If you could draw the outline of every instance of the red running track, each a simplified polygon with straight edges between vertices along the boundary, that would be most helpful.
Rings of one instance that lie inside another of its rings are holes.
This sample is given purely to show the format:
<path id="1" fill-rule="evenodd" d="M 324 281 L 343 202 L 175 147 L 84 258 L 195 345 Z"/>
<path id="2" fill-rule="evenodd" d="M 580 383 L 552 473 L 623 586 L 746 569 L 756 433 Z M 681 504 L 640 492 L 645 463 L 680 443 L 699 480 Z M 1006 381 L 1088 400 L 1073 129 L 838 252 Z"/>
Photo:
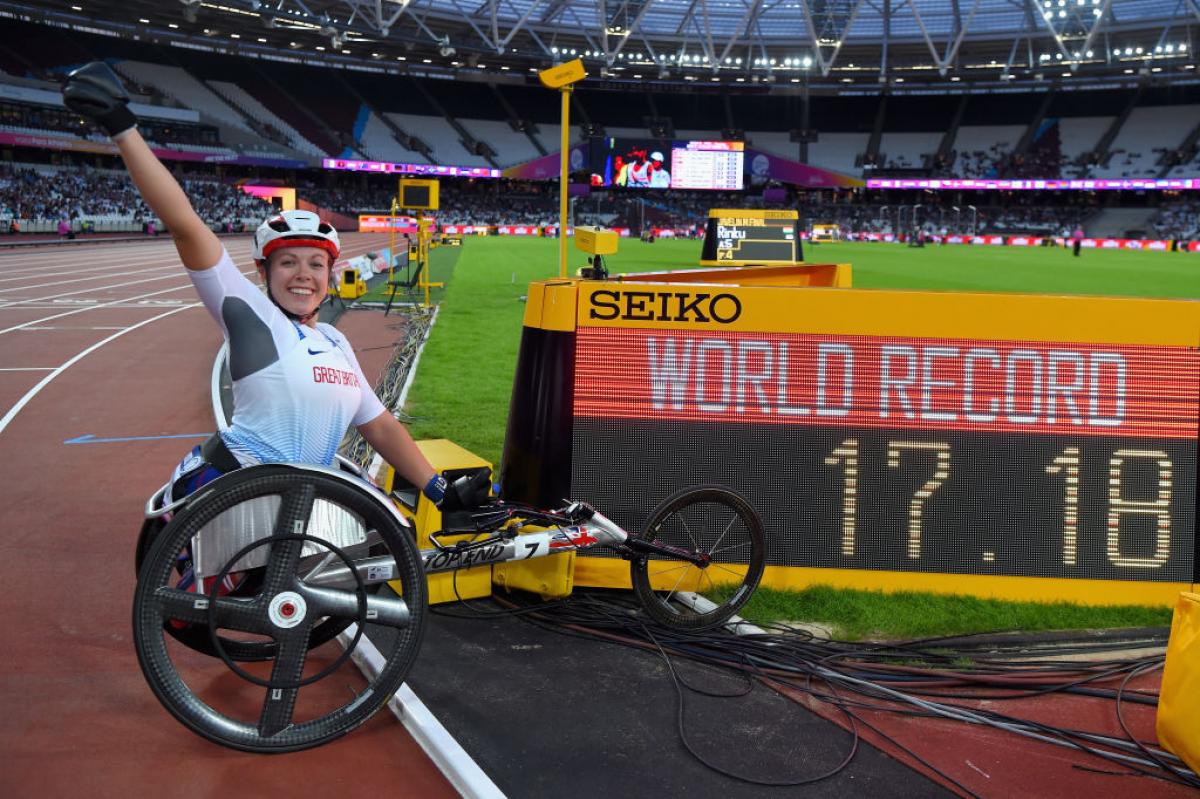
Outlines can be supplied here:
<path id="1" fill-rule="evenodd" d="M 141 675 L 131 639 L 131 602 L 134 586 L 133 551 L 144 501 L 165 480 L 174 464 L 200 437 L 70 445 L 64 442 L 83 436 L 106 438 L 200 434 L 214 429 L 209 391 L 210 368 L 221 335 L 196 298 L 168 239 L 127 244 L 34 248 L 0 252 L 0 484 L 4 487 L 0 534 L 0 615 L 5 666 L 0 677 L 0 793 L 7 796 L 126 796 L 132 793 L 163 796 L 261 795 L 318 796 L 374 790 L 400 796 L 455 796 L 455 792 L 390 713 L 381 712 L 360 730 L 315 751 L 273 756 L 240 753 L 211 744 L 185 729 L 160 706 Z M 342 700 L 361 678 L 350 664 L 317 686 Z M 349 234 L 344 237 L 346 258 L 386 245 L 386 237 Z M 250 270 L 250 237 L 225 239 L 234 261 Z M 379 320 L 367 345 L 375 346 L 387 325 Z"/>

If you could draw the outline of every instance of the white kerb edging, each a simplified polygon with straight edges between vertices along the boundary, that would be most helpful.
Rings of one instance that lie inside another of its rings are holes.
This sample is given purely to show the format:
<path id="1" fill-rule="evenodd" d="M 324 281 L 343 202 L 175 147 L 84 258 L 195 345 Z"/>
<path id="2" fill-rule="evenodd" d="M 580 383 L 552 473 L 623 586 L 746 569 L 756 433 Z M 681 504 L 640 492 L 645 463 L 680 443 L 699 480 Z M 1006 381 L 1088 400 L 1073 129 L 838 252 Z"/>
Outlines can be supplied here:
<path id="1" fill-rule="evenodd" d="M 467 799 L 505 799 L 505 795 L 491 780 L 405 683 L 388 701 L 388 707 L 422 749 L 459 793 Z M 351 658 L 370 681 L 384 668 L 385 662 L 381 654 L 365 634 L 351 653 Z M 336 638 L 343 647 L 348 647 L 356 632 L 356 625 L 352 624 Z"/>

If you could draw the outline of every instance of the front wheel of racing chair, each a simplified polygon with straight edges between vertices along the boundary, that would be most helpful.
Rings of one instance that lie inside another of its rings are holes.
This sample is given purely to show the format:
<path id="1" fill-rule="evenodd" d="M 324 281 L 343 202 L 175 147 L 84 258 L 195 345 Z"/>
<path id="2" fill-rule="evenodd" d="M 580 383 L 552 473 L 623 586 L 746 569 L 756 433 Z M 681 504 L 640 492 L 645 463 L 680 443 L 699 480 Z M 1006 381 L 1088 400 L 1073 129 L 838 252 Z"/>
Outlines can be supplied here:
<path id="1" fill-rule="evenodd" d="M 413 537 L 393 505 L 372 486 L 330 468 L 268 464 L 236 470 L 200 488 L 155 537 L 140 568 L 133 609 L 134 642 L 142 671 L 160 702 L 184 725 L 214 742 L 251 752 L 279 752 L 310 748 L 340 736 L 367 720 L 401 686 L 417 654 L 423 631 L 427 598 L 425 575 Z M 302 691 L 338 669 L 349 657 L 367 624 L 375 625 L 384 666 L 345 702 L 344 687 L 308 690 L 299 705 Z M 357 634 L 344 653 L 334 659 L 328 650 L 315 653 L 316 636 L 357 624 Z M 202 639 L 215 658 L 200 658 L 171 643 L 179 631 L 174 622 L 188 623 L 188 646 Z M 178 588 L 180 558 L 186 558 L 207 591 L 199 593 Z M 244 645 L 272 666 L 237 665 L 232 654 Z M 236 593 L 221 594 L 217 588 L 231 572 L 245 574 Z M 229 670 L 258 688 L 227 680 Z M 391 587 L 368 595 L 368 582 L 382 588 L 385 580 Z M 330 659 L 334 661 L 313 675 L 314 667 Z M 372 554 L 370 567 L 355 562 Z"/>

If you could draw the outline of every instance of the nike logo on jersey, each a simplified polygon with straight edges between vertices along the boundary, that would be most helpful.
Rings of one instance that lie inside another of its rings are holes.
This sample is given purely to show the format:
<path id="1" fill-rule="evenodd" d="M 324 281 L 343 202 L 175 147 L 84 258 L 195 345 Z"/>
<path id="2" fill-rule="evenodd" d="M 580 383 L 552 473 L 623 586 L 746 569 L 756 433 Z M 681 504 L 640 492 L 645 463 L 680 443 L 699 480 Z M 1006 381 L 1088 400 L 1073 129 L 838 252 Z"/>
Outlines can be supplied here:
<path id="1" fill-rule="evenodd" d="M 324 354 L 328 351 L 314 350 L 310 347 L 307 352 L 311 355 L 317 355 Z"/>

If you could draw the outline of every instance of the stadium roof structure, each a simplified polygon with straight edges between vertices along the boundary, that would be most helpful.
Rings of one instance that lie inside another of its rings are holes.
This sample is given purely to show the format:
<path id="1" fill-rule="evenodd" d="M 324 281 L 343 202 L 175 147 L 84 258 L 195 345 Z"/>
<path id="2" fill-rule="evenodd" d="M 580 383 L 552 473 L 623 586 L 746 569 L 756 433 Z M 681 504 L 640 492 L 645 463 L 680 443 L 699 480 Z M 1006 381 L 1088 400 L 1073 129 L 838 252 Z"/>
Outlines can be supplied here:
<path id="1" fill-rule="evenodd" d="M 49 0 L 33 3 L 0 2 L 0 14 L 56 24 L 115 26 L 121 34 L 197 48 L 271 57 L 259 51 L 276 50 L 306 62 L 388 64 L 386 71 L 418 69 L 431 73 L 524 75 L 555 62 L 580 57 L 593 75 L 618 81 L 794 84 L 847 91 L 963 89 L 955 83 L 1000 87 L 1046 83 L 1112 87 L 1145 79 L 1195 80 L 1195 46 L 1200 27 L 1200 0 L 270 0 Z"/>

